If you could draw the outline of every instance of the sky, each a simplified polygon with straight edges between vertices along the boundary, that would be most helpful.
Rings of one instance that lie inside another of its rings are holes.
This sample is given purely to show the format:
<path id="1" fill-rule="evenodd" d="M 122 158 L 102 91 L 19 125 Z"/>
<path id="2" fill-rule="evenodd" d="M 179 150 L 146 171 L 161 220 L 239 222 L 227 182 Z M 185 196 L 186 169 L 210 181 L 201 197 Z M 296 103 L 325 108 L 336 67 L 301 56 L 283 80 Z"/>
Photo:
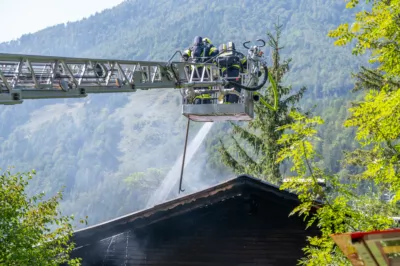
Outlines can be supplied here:
<path id="1" fill-rule="evenodd" d="M 0 23 L 1 27 L 0 34 L 0 42 L 9 41 L 18 38 L 24 34 L 33 33 L 50 26 L 71 21 L 76 21 L 106 9 L 117 5 L 123 2 L 123 0 L 0 0 Z"/>

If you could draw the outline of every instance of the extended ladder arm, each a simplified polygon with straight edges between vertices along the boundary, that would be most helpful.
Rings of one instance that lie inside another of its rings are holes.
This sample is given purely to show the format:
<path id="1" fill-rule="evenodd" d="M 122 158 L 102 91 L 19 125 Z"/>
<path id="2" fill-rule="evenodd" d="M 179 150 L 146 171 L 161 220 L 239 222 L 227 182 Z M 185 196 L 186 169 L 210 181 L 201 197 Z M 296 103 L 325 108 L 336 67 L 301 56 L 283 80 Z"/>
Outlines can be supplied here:
<path id="1" fill-rule="evenodd" d="M 174 62 L 170 63 L 166 62 L 138 61 L 59 57 L 11 54 L 0 54 L 0 104 L 19 104 L 25 99 L 77 98 L 85 97 L 90 93 L 103 93 L 134 92 L 138 89 L 146 90 L 151 89 L 215 86 L 227 84 L 225 80 L 221 77 L 217 68 L 211 64 L 201 64 L 208 66 L 203 68 L 203 73 L 199 73 L 197 78 L 193 78 L 193 71 L 187 71 L 194 63 Z"/>
<path id="2" fill-rule="evenodd" d="M 221 76 L 221 71 L 214 63 L 164 62 L 97 59 L 30 55 L 10 54 L 0 54 L 0 104 L 15 104 L 22 103 L 24 99 L 80 98 L 92 93 L 107 93 L 134 92 L 138 89 L 161 89 L 180 88 L 185 104 L 187 100 L 204 93 L 220 94 L 221 98 L 226 94 L 237 94 L 232 87 L 239 88 L 249 91 L 247 99 L 252 97 L 252 92 L 259 90 L 266 84 L 269 74 L 259 45 L 248 47 L 244 44 L 248 51 L 247 60 L 247 72 L 240 74 L 242 80 L 238 83 Z M 259 85 L 259 79 L 262 68 L 264 72 L 264 80 Z M 266 106 L 271 109 L 277 109 L 270 106 Z M 277 96 L 274 90 L 275 101 Z"/>

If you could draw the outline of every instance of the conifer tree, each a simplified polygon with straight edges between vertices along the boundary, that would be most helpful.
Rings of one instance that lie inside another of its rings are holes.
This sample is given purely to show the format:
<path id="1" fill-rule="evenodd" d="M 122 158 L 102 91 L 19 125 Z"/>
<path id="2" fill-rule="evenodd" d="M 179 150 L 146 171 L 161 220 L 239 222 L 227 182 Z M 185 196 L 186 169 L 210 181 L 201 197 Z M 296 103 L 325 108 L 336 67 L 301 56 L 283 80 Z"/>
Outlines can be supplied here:
<path id="1" fill-rule="evenodd" d="M 284 47 L 280 45 L 282 29 L 282 25 L 276 24 L 274 26 L 275 33 L 267 32 L 267 43 L 271 50 L 272 65 L 268 68 L 277 85 L 278 95 L 279 99 L 277 111 L 273 111 L 262 104 L 255 103 L 255 119 L 249 122 L 247 126 L 231 123 L 233 127 L 233 133 L 231 137 L 233 144 L 230 146 L 221 140 L 220 152 L 222 156 L 222 161 L 237 174 L 244 173 L 252 175 L 274 183 L 278 182 L 281 178 L 280 167 L 276 162 L 277 154 L 282 147 L 277 142 L 283 132 L 276 130 L 279 127 L 292 122 L 289 112 L 294 109 L 296 105 L 302 97 L 306 88 L 302 88 L 296 93 L 292 95 L 292 87 L 283 85 L 284 78 L 289 70 L 289 65 L 292 59 L 281 60 L 281 51 Z M 260 97 L 267 102 L 273 102 L 273 94 L 270 87 L 260 91 Z"/>

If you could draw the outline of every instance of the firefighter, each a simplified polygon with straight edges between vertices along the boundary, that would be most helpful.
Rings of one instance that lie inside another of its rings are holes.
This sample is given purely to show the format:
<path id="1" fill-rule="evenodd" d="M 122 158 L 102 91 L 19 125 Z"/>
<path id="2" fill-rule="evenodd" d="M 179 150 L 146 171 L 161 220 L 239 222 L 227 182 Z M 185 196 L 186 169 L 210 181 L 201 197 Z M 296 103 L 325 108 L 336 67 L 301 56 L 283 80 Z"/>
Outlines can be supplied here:
<path id="1" fill-rule="evenodd" d="M 217 48 L 212 44 L 211 40 L 207 37 L 206 36 L 203 40 L 204 43 L 206 47 L 205 52 L 206 61 L 210 61 L 210 59 L 216 56 L 219 52 Z"/>
<path id="2" fill-rule="evenodd" d="M 182 57 L 182 61 L 189 61 L 193 63 L 201 63 L 209 61 L 208 63 L 211 63 L 210 59 L 217 55 L 218 51 L 209 38 L 203 38 L 197 35 L 194 39 L 192 46 L 184 51 Z M 210 104 L 212 98 L 210 94 L 203 94 L 196 96 L 194 104 Z M 204 66 L 192 66 L 192 70 L 195 71 L 193 77 L 194 78 L 200 78 L 199 75 L 201 75 L 203 71 Z M 209 73 L 205 72 L 204 78 L 208 78 L 208 74 Z M 207 89 L 207 87 L 199 88 L 200 89 Z M 212 89 L 210 87 L 208 89 Z"/>
<path id="3" fill-rule="evenodd" d="M 219 53 L 218 49 L 212 44 L 211 40 L 207 37 L 203 38 L 204 48 L 203 60 L 202 62 L 208 63 L 212 63 L 212 59 Z M 200 103 L 207 104 L 212 104 L 211 100 L 212 96 L 209 94 L 204 94 L 197 96 L 195 99 L 195 104 L 202 104 Z M 205 72 L 205 78 L 208 78 L 208 72 Z M 212 87 L 208 87 L 208 89 L 212 89 Z M 205 89 L 207 88 L 202 88 Z"/>
<path id="4" fill-rule="evenodd" d="M 194 39 L 193 44 L 192 46 L 184 51 L 182 55 L 182 61 L 189 61 L 189 57 L 191 59 L 190 62 L 197 63 L 205 62 L 207 61 L 218 54 L 218 50 L 212 43 L 210 39 L 206 37 L 205 38 L 199 37 L 201 36 L 196 36 Z"/>
<path id="5" fill-rule="evenodd" d="M 222 44 L 219 46 L 220 54 L 216 60 L 218 67 L 220 67 L 222 76 L 224 76 L 229 80 L 233 81 L 240 84 L 240 73 L 244 71 L 247 67 L 247 59 L 241 54 L 236 51 L 234 42 L 229 42 L 226 44 Z M 225 96 L 225 103 L 238 103 L 240 97 L 234 94 L 233 94 L 229 94 Z M 238 87 L 234 87 L 235 90 L 240 93 L 242 89 Z M 224 87 L 226 88 L 230 88 L 230 84 Z"/>

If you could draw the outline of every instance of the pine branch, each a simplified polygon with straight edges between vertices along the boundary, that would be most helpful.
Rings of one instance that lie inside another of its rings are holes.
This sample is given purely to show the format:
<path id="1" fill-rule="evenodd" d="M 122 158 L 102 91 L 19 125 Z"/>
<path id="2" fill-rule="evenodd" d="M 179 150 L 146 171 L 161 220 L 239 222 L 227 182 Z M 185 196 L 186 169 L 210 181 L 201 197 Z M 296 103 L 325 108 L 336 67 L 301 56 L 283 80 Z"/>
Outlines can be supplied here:
<path id="1" fill-rule="evenodd" d="M 367 69 L 363 67 L 361 72 L 360 72 L 353 76 L 357 79 L 356 80 L 355 86 L 353 90 L 353 91 L 357 91 L 363 89 L 374 89 L 378 90 L 383 87 L 384 83 L 382 75 L 373 71 Z"/>
<path id="2" fill-rule="evenodd" d="M 400 83 L 393 80 L 384 78 L 383 73 L 382 73 L 378 70 L 373 69 L 369 69 L 365 67 L 362 67 L 361 71 L 358 73 L 353 75 L 356 79 L 356 81 L 355 86 L 353 90 L 355 92 L 363 89 L 367 89 L 367 90 L 371 89 L 380 91 L 379 90 L 386 85 L 390 85 L 390 87 L 392 87 L 396 89 L 400 87 Z"/>
<path id="3" fill-rule="evenodd" d="M 373 69 L 369 69 L 365 67 L 362 66 L 361 68 L 363 69 L 361 70 L 369 74 L 374 77 L 374 78 L 379 79 L 383 81 L 384 79 L 382 74 L 378 73 L 378 71 Z"/>
<path id="4" fill-rule="evenodd" d="M 274 37 L 271 33 L 267 33 L 268 41 L 269 42 L 267 42 L 270 47 L 277 47 L 277 43 Z"/>
<path id="5" fill-rule="evenodd" d="M 243 160 L 246 166 L 242 166 L 245 168 L 250 168 L 248 167 L 255 168 L 257 167 L 257 164 L 247 153 L 240 145 L 236 139 L 232 136 L 232 138 L 234 142 L 234 148 L 238 153 L 239 158 Z"/>
<path id="6" fill-rule="evenodd" d="M 282 104 L 288 106 L 286 105 L 294 104 L 300 101 L 301 98 L 303 97 L 304 93 L 307 89 L 306 87 L 302 87 L 298 92 L 290 96 L 284 100 L 283 99 Z"/>
<path id="7" fill-rule="evenodd" d="M 257 154 L 260 150 L 262 148 L 263 144 L 264 141 L 256 135 L 251 133 L 243 128 L 236 125 L 233 125 L 233 131 L 234 133 L 239 135 L 239 137 L 245 140 L 253 147 Z"/>
<path id="8" fill-rule="evenodd" d="M 221 139 L 219 139 L 219 141 L 221 145 L 219 149 L 219 153 L 220 151 L 222 161 L 229 167 L 238 173 L 245 173 L 245 169 L 228 151 L 223 143 Z"/>

